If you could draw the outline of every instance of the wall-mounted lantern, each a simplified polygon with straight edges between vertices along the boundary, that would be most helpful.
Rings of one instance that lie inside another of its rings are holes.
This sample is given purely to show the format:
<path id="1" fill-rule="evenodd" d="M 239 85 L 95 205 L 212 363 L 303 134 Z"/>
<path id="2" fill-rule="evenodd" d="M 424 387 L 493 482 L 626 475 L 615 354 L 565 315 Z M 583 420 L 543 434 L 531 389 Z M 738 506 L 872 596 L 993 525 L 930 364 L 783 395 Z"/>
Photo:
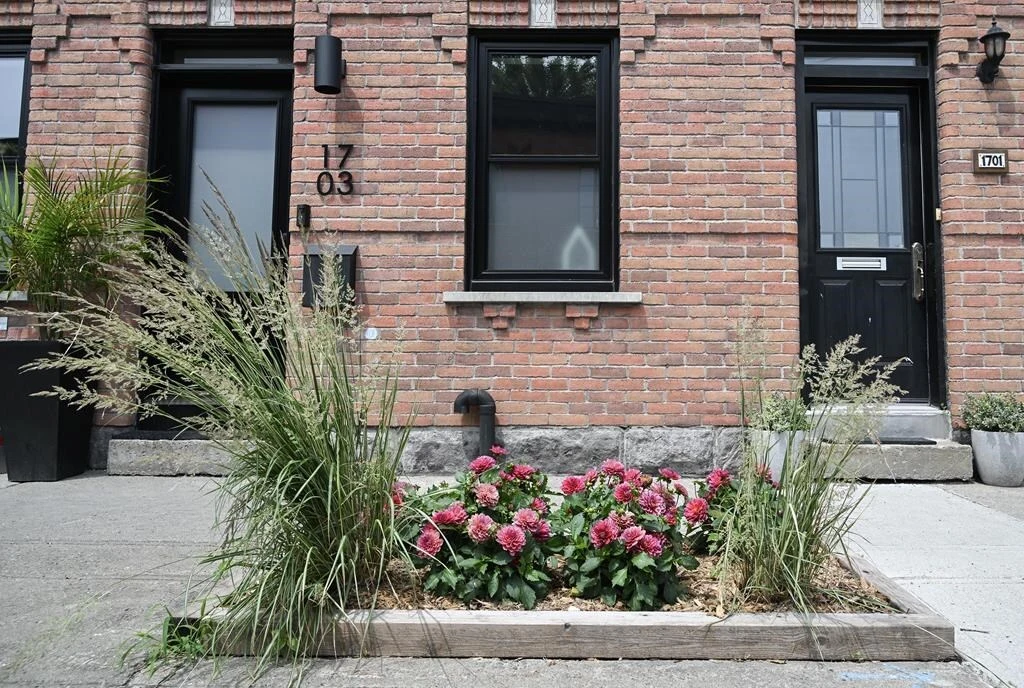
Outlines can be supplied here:
<path id="1" fill-rule="evenodd" d="M 976 75 L 983 84 L 991 84 L 998 73 L 998 67 L 1005 55 L 1006 43 L 1011 34 L 997 25 L 995 17 L 993 17 L 991 26 L 986 33 L 979 38 L 984 47 L 986 56 L 983 62 L 979 64 L 976 70 Z"/>
<path id="2" fill-rule="evenodd" d="M 344 245 L 328 247 L 322 247 L 311 245 L 306 247 L 307 253 L 303 257 L 302 296 L 302 306 L 307 307 L 312 307 L 319 304 L 324 282 L 324 264 L 334 260 L 337 267 L 340 263 L 340 274 L 335 282 L 336 286 L 340 289 L 348 289 L 354 292 L 357 254 L 358 246 Z"/>
<path id="3" fill-rule="evenodd" d="M 335 95 L 341 92 L 341 80 L 345 78 L 347 69 L 346 63 L 342 56 L 342 43 L 339 38 L 326 34 L 317 37 L 315 43 L 314 72 L 314 87 L 316 92 L 326 94 Z"/>

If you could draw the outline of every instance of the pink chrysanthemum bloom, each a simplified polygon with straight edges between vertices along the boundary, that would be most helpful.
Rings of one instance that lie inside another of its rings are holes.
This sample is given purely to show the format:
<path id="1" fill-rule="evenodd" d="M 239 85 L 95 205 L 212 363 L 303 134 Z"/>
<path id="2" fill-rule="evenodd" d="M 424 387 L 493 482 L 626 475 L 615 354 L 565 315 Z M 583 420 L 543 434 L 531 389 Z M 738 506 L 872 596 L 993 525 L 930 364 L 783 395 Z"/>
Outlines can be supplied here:
<path id="1" fill-rule="evenodd" d="M 678 507 L 674 506 L 669 506 L 666 510 L 664 517 L 666 523 L 671 526 L 676 526 L 678 523 Z"/>
<path id="2" fill-rule="evenodd" d="M 434 557 L 441 550 L 443 543 L 442 537 L 436 528 L 429 524 L 423 527 L 419 536 L 416 541 L 416 548 L 425 556 Z"/>
<path id="3" fill-rule="evenodd" d="M 613 493 L 614 498 L 621 503 L 629 503 L 634 497 L 634 487 L 629 483 L 624 482 L 615 486 Z"/>
<path id="4" fill-rule="evenodd" d="M 615 541 L 620 532 L 619 528 L 611 518 L 606 518 L 595 522 L 590 531 L 590 542 L 597 548 L 601 548 Z"/>
<path id="5" fill-rule="evenodd" d="M 619 539 L 624 543 L 628 552 L 635 552 L 640 549 L 642 540 L 647 534 L 645 530 L 639 526 L 632 526 L 622 531 Z"/>
<path id="6" fill-rule="evenodd" d="M 624 529 L 634 525 L 636 525 L 634 514 L 627 512 L 622 513 L 617 511 L 610 514 L 609 519 L 610 517 L 620 529 Z"/>
<path id="7" fill-rule="evenodd" d="M 663 551 L 663 543 L 658 537 L 652 534 L 646 534 L 642 539 L 639 546 L 640 550 L 655 558 L 661 555 Z"/>
<path id="8" fill-rule="evenodd" d="M 489 516 L 485 514 L 475 514 L 469 518 L 467 529 L 467 533 L 470 539 L 477 543 L 481 543 L 489 540 L 496 524 L 494 520 Z"/>
<path id="9" fill-rule="evenodd" d="M 512 520 L 514 524 L 527 531 L 533 533 L 538 526 L 541 520 L 538 513 L 532 509 L 526 508 L 517 511 L 514 515 Z"/>
<path id="10" fill-rule="evenodd" d="M 697 525 L 707 520 L 708 516 L 708 502 L 704 499 L 698 497 L 688 501 L 684 509 L 684 517 L 691 525 Z"/>
<path id="11" fill-rule="evenodd" d="M 437 525 L 460 525 L 465 522 L 468 516 L 461 502 L 454 502 L 445 509 L 437 512 L 432 515 L 433 522 Z"/>
<path id="12" fill-rule="evenodd" d="M 639 469 L 633 468 L 629 468 L 624 471 L 623 476 L 623 480 L 635 486 L 640 487 L 643 481 L 643 473 Z"/>
<path id="13" fill-rule="evenodd" d="M 717 492 L 721 488 L 731 484 L 731 475 L 726 469 L 716 468 L 710 472 L 707 478 L 707 483 L 711 493 Z"/>
<path id="14" fill-rule="evenodd" d="M 492 445 L 490 449 L 491 455 L 496 456 L 505 456 L 509 453 L 505 448 L 499 445 Z"/>
<path id="15" fill-rule="evenodd" d="M 613 476 L 621 478 L 625 476 L 625 467 L 619 460 L 610 459 L 603 462 L 601 466 L 601 472 L 609 476 Z"/>
<path id="16" fill-rule="evenodd" d="M 497 486 L 487 483 L 480 483 L 473 488 L 474 493 L 477 503 L 488 508 L 492 508 L 498 504 L 499 500 L 499 492 Z"/>
<path id="17" fill-rule="evenodd" d="M 566 497 L 576 493 L 582 492 L 587 488 L 584 479 L 579 476 L 568 476 L 561 481 L 561 491 Z"/>
<path id="18" fill-rule="evenodd" d="M 659 469 L 659 475 L 666 480 L 670 481 L 679 480 L 681 476 L 679 473 L 672 469 L 665 467 Z"/>
<path id="19" fill-rule="evenodd" d="M 650 514 L 661 515 L 665 513 L 666 507 L 664 498 L 660 495 L 652 490 L 644 490 L 640 495 L 638 502 L 641 508 L 645 513 Z"/>
<path id="20" fill-rule="evenodd" d="M 593 469 L 589 469 L 583 476 L 584 482 L 589 485 L 595 482 L 600 474 L 597 470 Z"/>
<path id="21" fill-rule="evenodd" d="M 538 497 L 531 502 L 531 507 L 540 514 L 544 514 L 548 512 L 550 506 L 542 498 Z"/>
<path id="22" fill-rule="evenodd" d="M 506 525 L 499 529 L 496 536 L 496 540 L 503 550 L 512 556 L 516 556 L 522 551 L 525 546 L 526 540 L 524 531 L 519 526 L 513 525 Z"/>
<path id="23" fill-rule="evenodd" d="M 496 460 L 492 457 L 487 455 L 481 455 L 469 463 L 469 468 L 474 474 L 478 475 L 495 467 L 497 464 Z"/>
<path id="24" fill-rule="evenodd" d="M 688 491 L 684 484 L 680 481 L 676 481 L 671 484 L 676 491 L 676 492 L 684 498 L 688 498 Z"/>
<path id="25" fill-rule="evenodd" d="M 532 533 L 535 539 L 542 541 L 549 539 L 552 535 L 551 527 L 549 521 L 541 520 L 536 528 Z"/>
<path id="26" fill-rule="evenodd" d="M 524 480 L 529 479 L 536 471 L 535 467 L 525 464 L 518 465 L 513 465 L 511 475 L 513 479 Z"/>

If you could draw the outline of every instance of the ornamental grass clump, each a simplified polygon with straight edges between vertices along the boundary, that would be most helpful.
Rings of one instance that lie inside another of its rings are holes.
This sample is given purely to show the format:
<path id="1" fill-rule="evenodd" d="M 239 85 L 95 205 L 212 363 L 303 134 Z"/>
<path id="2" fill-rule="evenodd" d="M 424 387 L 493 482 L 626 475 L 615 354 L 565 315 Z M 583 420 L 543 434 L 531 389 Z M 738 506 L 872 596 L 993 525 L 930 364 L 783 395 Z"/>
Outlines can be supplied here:
<path id="1" fill-rule="evenodd" d="M 456 475 L 454 485 L 442 484 L 420 495 L 403 497 L 402 510 L 421 516 L 407 527 L 405 535 L 418 564 L 425 569 L 424 590 L 435 594 L 457 598 L 468 604 L 479 600 L 514 601 L 529 609 L 547 594 L 552 579 L 547 571 L 555 564 L 547 560 L 553 553 L 549 544 L 552 534 L 546 476 L 531 465 L 508 463 L 502 467 L 495 457 L 505 457 L 505 450 L 496 446 L 491 451 L 493 455 L 481 455 L 469 463 L 469 470 Z"/>
<path id="2" fill-rule="evenodd" d="M 396 384 L 391 366 L 372 364 L 363 352 L 355 309 L 341 288 L 337 267 L 328 262 L 317 307 L 304 310 L 289 285 L 284 261 L 264 255 L 252 258 L 229 211 L 227 223 L 212 219 L 210 228 L 191 227 L 193 237 L 199 235 L 234 287 L 232 294 L 219 289 L 186 242 L 153 245 L 148 256 L 106 266 L 135 315 L 125 317 L 123 303 L 107 307 L 77 299 L 75 317 L 55 314 L 49 327 L 76 344 L 65 357 L 39 362 L 40 367 L 60 366 L 81 373 L 82 387 L 59 392 L 77 404 L 144 416 L 167 415 L 166 399 L 190 404 L 199 411 L 180 423 L 208 438 L 230 457 L 219 486 L 218 525 L 223 531 L 223 542 L 204 562 L 212 571 L 204 588 L 189 595 L 219 615 L 206 648 L 247 646 L 260 655 L 261 666 L 271 659 L 312 654 L 350 608 L 374 608 L 377 589 L 388 584 L 387 564 L 405 556 L 391 494 L 407 432 L 395 416 Z"/>
<path id="3" fill-rule="evenodd" d="M 878 357 L 864 357 L 857 335 L 839 343 L 821 359 L 812 345 L 804 348 L 796 367 L 792 393 L 795 397 L 804 392 L 809 402 L 809 440 L 804 447 L 790 445 L 780 475 L 770 477 L 758 457 L 749 451 L 739 474 L 734 505 L 723 526 L 720 569 L 721 578 L 720 593 L 726 606 L 735 607 L 745 601 L 790 602 L 796 609 L 809 611 L 814 595 L 835 596 L 834 591 L 818 588 L 817 577 L 834 553 L 846 553 L 844 539 L 854 522 L 855 512 L 865 493 L 853 484 L 846 466 L 856 446 L 871 435 L 883 405 L 893 401 L 902 391 L 888 381 L 899 361 L 882 366 Z M 777 481 L 777 489 L 765 489 L 766 479 Z"/>
<path id="4" fill-rule="evenodd" d="M 661 469 L 658 476 L 652 476 L 609 459 L 597 470 L 564 479 L 561 486 L 564 499 L 552 519 L 559 531 L 553 542 L 563 562 L 561 574 L 565 585 L 578 597 L 598 598 L 608 606 L 621 604 L 632 610 L 656 609 L 675 603 L 684 591 L 680 571 L 696 569 L 698 562 L 686 549 L 680 519 L 687 494 L 678 474 L 667 468 Z"/>

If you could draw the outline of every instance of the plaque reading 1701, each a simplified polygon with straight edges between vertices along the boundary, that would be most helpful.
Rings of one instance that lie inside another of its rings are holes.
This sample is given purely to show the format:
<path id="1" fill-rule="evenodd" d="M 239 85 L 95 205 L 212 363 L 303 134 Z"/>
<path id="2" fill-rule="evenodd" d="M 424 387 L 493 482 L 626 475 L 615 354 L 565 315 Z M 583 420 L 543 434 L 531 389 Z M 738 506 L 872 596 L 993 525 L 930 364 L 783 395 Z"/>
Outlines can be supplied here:
<path id="1" fill-rule="evenodd" d="M 991 174 L 1002 174 L 1008 172 L 1008 160 L 1007 149 L 1000 150 L 982 149 L 973 151 L 973 164 L 975 173 Z"/>

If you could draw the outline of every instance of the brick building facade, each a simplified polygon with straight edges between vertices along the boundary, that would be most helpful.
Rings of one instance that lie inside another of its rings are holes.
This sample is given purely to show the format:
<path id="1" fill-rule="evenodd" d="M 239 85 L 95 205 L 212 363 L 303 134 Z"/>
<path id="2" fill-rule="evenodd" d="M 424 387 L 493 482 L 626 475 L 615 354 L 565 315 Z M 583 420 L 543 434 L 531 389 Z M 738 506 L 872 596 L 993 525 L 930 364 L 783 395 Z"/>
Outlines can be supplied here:
<path id="1" fill-rule="evenodd" d="M 197 112 L 206 106 L 216 139 L 216 108 L 253 107 L 273 116 L 264 131 L 278 134 L 264 182 L 273 185 L 273 231 L 291 236 L 287 247 L 298 285 L 306 249 L 294 223 L 299 204 L 311 206 L 310 239 L 321 247 L 358 245 L 356 291 L 369 325 L 382 334 L 369 348 L 401 342 L 403 409 L 415 408 L 420 433 L 413 464 L 437 468 L 474 420 L 452 412 L 460 391 L 481 386 L 491 392 L 506 442 L 593 455 L 679 451 L 699 462 L 725 461 L 734 448 L 739 409 L 735 348 L 740 321 L 756 318 L 777 376 L 807 341 L 826 342 L 860 330 L 873 348 L 915 359 L 905 383 L 916 402 L 957 412 L 967 392 L 983 390 L 1022 391 L 1024 354 L 1024 10 L 1016 1 L 836 0 L 765 3 L 563 0 L 533 3 L 552 16 L 532 19 L 528 0 L 313 2 L 277 0 L 124 0 L 120 2 L 14 0 L 0 10 L 0 59 L 24 58 L 28 73 L 18 155 L 80 168 L 114 148 L 136 164 L 170 174 L 181 215 L 191 208 L 180 151 L 201 147 Z M 546 96 L 501 84 L 507 59 L 552 70 L 552 59 L 584 69 L 571 99 L 582 115 Z M 347 72 L 336 97 L 313 90 L 314 41 L 326 32 L 342 39 Z M 997 79 L 986 86 L 974 74 L 985 53 L 978 40 L 994 16 L 1012 35 Z M 976 174 L 971 153 L 977 149 L 1007 150 L 1008 173 Z M 552 237 L 543 219 L 563 212 L 568 197 L 575 230 Z M 913 294 L 913 243 L 922 244 L 923 293 Z M 866 198 L 883 228 L 857 233 Z M 858 258 L 902 272 L 865 276 Z M 32 337 L 14 320 L 0 338 Z M 578 137 L 536 131 L 566 124 Z"/>

